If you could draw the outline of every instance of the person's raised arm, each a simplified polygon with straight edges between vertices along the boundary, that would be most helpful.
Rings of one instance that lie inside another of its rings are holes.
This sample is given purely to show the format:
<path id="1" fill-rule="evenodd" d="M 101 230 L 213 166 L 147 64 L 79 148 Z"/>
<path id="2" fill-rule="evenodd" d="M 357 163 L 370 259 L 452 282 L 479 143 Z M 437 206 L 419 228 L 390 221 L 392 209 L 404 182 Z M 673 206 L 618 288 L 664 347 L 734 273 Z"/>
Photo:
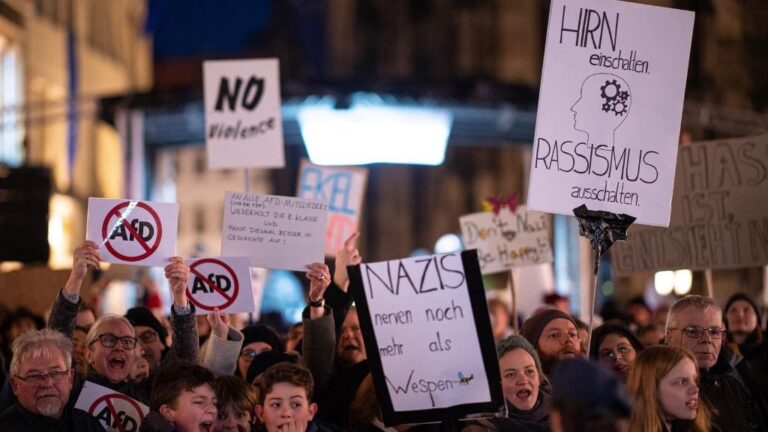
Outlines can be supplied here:
<path id="1" fill-rule="evenodd" d="M 312 374 L 316 385 L 316 391 L 320 393 L 325 391 L 333 373 L 336 333 L 334 327 L 334 319 L 332 309 L 324 305 L 324 294 L 330 284 L 330 276 L 328 267 L 322 263 L 314 263 L 307 266 L 308 270 L 305 276 L 310 280 L 309 299 L 309 305 L 303 314 L 303 320 L 304 334 L 302 342 L 302 352 L 304 363 Z"/>
<path id="2" fill-rule="evenodd" d="M 173 342 L 166 358 L 187 360 L 193 362 L 197 362 L 199 351 L 199 344 L 194 305 L 187 300 L 187 286 L 190 269 L 184 263 L 182 257 L 172 257 L 169 264 L 165 267 L 165 276 L 170 285 L 173 301 L 171 309 L 171 324 L 173 331 Z"/>
<path id="3" fill-rule="evenodd" d="M 329 307 L 333 310 L 335 331 L 338 335 L 342 323 L 349 309 L 353 302 L 352 296 L 348 293 L 349 281 L 347 266 L 361 264 L 362 258 L 357 247 L 357 242 L 360 236 L 359 232 L 355 232 L 345 241 L 343 247 L 337 253 L 335 258 L 334 279 L 334 284 L 325 292 L 325 298 Z"/>
<path id="4" fill-rule="evenodd" d="M 56 297 L 53 303 L 50 316 L 47 327 L 60 332 L 71 338 L 73 334 L 77 313 L 81 303 L 80 290 L 89 268 L 98 269 L 101 258 L 99 252 L 99 247 L 97 243 L 90 241 L 86 241 L 77 247 L 73 253 L 73 266 L 69 277 L 64 287 Z"/>
<path id="5" fill-rule="evenodd" d="M 214 311 L 206 316 L 208 322 L 211 327 L 211 335 L 200 349 L 200 364 L 213 372 L 216 376 L 228 375 L 232 375 L 236 370 L 240 353 L 244 339 L 243 334 L 235 329 L 230 327 L 226 314 L 221 313 L 219 309 L 215 307 Z"/>

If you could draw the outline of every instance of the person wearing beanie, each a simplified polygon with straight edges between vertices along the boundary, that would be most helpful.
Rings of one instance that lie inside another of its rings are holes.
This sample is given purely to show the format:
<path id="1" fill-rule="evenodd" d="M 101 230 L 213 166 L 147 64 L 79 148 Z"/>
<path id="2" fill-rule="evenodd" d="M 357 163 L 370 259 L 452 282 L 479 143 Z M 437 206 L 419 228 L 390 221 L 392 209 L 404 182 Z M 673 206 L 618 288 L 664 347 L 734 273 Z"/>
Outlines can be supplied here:
<path id="1" fill-rule="evenodd" d="M 549 375 L 552 367 L 556 362 L 568 358 L 573 358 L 581 355 L 580 344 L 575 323 L 572 317 L 566 313 L 559 310 L 549 309 L 533 315 L 525 321 L 521 330 L 521 335 L 535 347 L 540 359 L 544 374 Z"/>
<path id="2" fill-rule="evenodd" d="M 247 326 L 242 330 L 243 338 L 242 348 L 238 362 L 238 372 L 241 377 L 245 379 L 250 365 L 259 354 L 264 352 L 273 350 L 280 352 L 284 352 L 284 346 L 278 334 L 272 327 L 261 324 Z"/>
<path id="3" fill-rule="evenodd" d="M 727 342 L 737 346 L 740 354 L 748 361 L 760 380 L 768 383 L 768 343 L 763 336 L 761 308 L 756 300 L 749 294 L 742 292 L 737 292 L 728 299 L 725 308 L 724 323 L 727 331 L 726 338 Z"/>
<path id="4" fill-rule="evenodd" d="M 590 356 L 591 360 L 596 361 L 605 367 L 615 372 L 623 382 L 627 382 L 627 379 L 632 368 L 636 357 L 644 348 L 642 344 L 630 329 L 622 324 L 616 323 L 607 323 L 593 330 L 590 352 Z"/>
<path id="5" fill-rule="evenodd" d="M 167 330 L 152 313 L 149 309 L 142 307 L 133 307 L 126 312 L 125 317 L 133 325 L 137 339 L 142 348 L 144 353 L 143 357 L 148 362 L 150 372 L 158 366 L 169 350 L 166 344 L 167 336 Z"/>
<path id="6" fill-rule="evenodd" d="M 623 430 L 625 420 L 630 417 L 632 410 L 631 402 L 625 387 L 614 374 L 601 367 L 582 358 L 565 359 L 555 366 L 551 376 L 552 396 L 552 407 L 550 412 L 551 428 L 553 432 L 597 431 L 616 432 Z"/>

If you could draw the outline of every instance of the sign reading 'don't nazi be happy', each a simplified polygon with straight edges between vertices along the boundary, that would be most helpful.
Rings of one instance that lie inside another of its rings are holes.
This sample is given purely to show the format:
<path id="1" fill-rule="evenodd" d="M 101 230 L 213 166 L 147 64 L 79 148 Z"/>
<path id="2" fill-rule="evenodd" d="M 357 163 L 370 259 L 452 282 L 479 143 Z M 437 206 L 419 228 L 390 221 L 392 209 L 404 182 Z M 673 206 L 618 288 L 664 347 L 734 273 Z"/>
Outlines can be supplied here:
<path id="1" fill-rule="evenodd" d="M 102 260 L 106 262 L 150 266 L 163 266 L 169 263 L 169 258 L 175 255 L 177 234 L 178 212 L 178 204 L 170 203 L 94 198 L 89 198 L 88 205 L 86 239 L 98 243 Z"/>
<path id="2" fill-rule="evenodd" d="M 258 60 L 240 60 L 208 61 L 204 62 L 204 87 L 206 139 L 209 168 L 260 167 L 284 167 L 284 156 L 278 59 L 260 59 Z"/>
<path id="3" fill-rule="evenodd" d="M 222 241 L 222 256 L 249 256 L 251 266 L 256 267 L 305 271 L 308 264 L 316 262 L 323 262 L 325 243 L 325 231 L 327 219 L 327 204 L 321 201 L 302 199 L 294 197 L 226 192 L 225 196 Z"/>
<path id="4" fill-rule="evenodd" d="M 635 216 L 642 225 L 668 226 L 669 222 L 685 87 L 694 18 L 693 12 L 618 1 L 588 0 L 552 0 L 550 11 L 532 156 L 528 205 L 531 210 L 573 215 L 573 209 L 585 203 L 589 209 Z"/>
<path id="5" fill-rule="evenodd" d="M 362 264 L 350 268 L 350 289 L 355 299 L 374 381 L 377 397 L 386 425 L 440 421 L 447 417 L 456 418 L 470 414 L 496 412 L 503 402 L 498 364 L 476 251 L 470 251 Z"/>
<path id="6" fill-rule="evenodd" d="M 98 420 L 106 431 L 138 432 L 145 417 L 150 412 L 149 407 L 123 394 L 89 381 L 86 381 L 75 404 L 75 408 L 85 411 Z"/>
<path id="7" fill-rule="evenodd" d="M 244 312 L 254 312 L 256 307 L 252 284 L 250 263 L 248 258 L 242 257 L 213 257 L 209 258 L 191 259 L 185 260 L 185 264 L 189 266 L 190 272 L 187 287 L 188 298 L 196 307 L 196 311 L 198 315 L 210 314 L 215 308 L 227 313 Z"/>

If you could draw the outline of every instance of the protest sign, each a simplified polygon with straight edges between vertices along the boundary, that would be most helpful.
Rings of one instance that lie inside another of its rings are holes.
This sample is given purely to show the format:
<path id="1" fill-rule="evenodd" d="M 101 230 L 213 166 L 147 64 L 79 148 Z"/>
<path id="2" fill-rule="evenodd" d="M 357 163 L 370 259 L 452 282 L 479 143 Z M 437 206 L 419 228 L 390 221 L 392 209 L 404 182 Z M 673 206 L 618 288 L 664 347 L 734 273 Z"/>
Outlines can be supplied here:
<path id="1" fill-rule="evenodd" d="M 254 267 L 305 271 L 308 264 L 315 262 L 323 262 L 325 246 L 325 231 L 327 219 L 327 204 L 323 202 L 292 197 L 226 192 L 223 223 L 222 248 L 222 256 L 246 256 L 250 258 L 250 264 Z"/>
<path id="2" fill-rule="evenodd" d="M 187 286 L 187 294 L 189 299 L 196 307 L 197 314 L 202 315 L 210 313 L 216 308 L 228 313 L 241 312 L 254 312 L 256 307 L 252 285 L 251 272 L 248 258 L 242 257 L 218 257 L 214 258 L 189 259 L 184 262 L 191 268 Z"/>
<path id="3" fill-rule="evenodd" d="M 528 201 L 530 210 L 573 215 L 573 209 L 584 204 L 590 209 L 634 216 L 637 224 L 667 226 L 669 221 L 683 103 L 694 17 L 692 12 L 619 1 L 585 0 L 553 0 L 551 4 L 532 156 Z"/>
<path id="4" fill-rule="evenodd" d="M 149 407 L 123 394 L 86 380 L 74 407 L 88 413 L 97 419 L 106 431 L 138 432 L 145 417 L 149 412 Z"/>
<path id="5" fill-rule="evenodd" d="M 552 252 L 549 239 L 550 218 L 548 214 L 527 211 L 526 206 L 518 206 L 514 212 L 502 208 L 499 212 L 482 212 L 465 215 L 459 218 L 465 249 L 477 249 L 480 266 L 483 274 L 490 274 L 506 271 L 514 267 L 533 265 L 552 261 Z"/>
<path id="6" fill-rule="evenodd" d="M 631 240 L 615 245 L 611 253 L 614 275 L 624 275 L 639 272 L 673 269 L 720 269 L 768 265 L 768 134 L 755 137 L 695 143 L 681 147 L 679 153 L 670 227 L 666 230 L 647 227 L 631 227 L 629 233 Z"/>
<path id="7" fill-rule="evenodd" d="M 359 168 L 335 167 L 326 167 L 311 164 L 308 160 L 303 160 L 301 164 L 297 195 L 300 198 L 320 200 L 328 203 L 328 223 L 326 231 L 325 256 L 334 256 L 343 246 L 344 241 L 353 233 L 358 230 L 360 213 L 363 200 L 367 175 L 367 170 Z"/>
<path id="8" fill-rule="evenodd" d="M 284 156 L 278 59 L 261 59 L 259 60 L 204 61 L 204 94 L 207 153 L 209 168 L 258 167 L 284 167 Z"/>
<path id="9" fill-rule="evenodd" d="M 463 252 L 362 264 L 350 268 L 350 289 L 355 299 L 378 400 L 382 410 L 384 422 L 388 425 L 437 421 L 479 413 L 495 412 L 502 404 L 499 369 L 476 251 Z"/>
<path id="10" fill-rule="evenodd" d="M 163 266 L 168 264 L 170 257 L 175 256 L 178 218 L 178 205 L 174 203 L 162 203 L 158 202 L 89 198 L 88 203 L 87 226 L 86 239 L 98 243 L 102 260 L 106 262 L 150 266 Z"/>

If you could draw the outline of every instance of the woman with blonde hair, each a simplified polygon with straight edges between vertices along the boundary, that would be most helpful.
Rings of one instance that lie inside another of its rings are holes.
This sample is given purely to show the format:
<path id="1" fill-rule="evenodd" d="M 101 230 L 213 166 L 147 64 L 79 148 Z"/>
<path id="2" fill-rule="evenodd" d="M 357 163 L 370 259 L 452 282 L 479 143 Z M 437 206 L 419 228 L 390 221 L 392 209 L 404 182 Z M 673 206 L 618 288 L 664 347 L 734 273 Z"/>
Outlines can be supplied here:
<path id="1" fill-rule="evenodd" d="M 681 348 L 666 346 L 654 346 L 645 349 L 637 356 L 628 381 L 630 393 L 634 401 L 634 410 L 632 414 L 628 431 L 655 432 L 710 432 L 710 413 L 705 403 L 699 396 L 699 377 L 696 359 L 687 351 Z"/>

